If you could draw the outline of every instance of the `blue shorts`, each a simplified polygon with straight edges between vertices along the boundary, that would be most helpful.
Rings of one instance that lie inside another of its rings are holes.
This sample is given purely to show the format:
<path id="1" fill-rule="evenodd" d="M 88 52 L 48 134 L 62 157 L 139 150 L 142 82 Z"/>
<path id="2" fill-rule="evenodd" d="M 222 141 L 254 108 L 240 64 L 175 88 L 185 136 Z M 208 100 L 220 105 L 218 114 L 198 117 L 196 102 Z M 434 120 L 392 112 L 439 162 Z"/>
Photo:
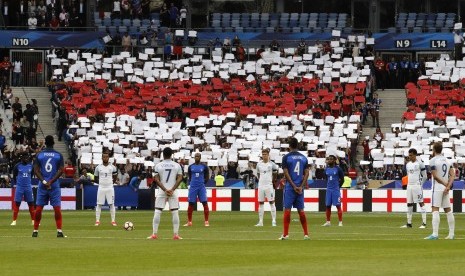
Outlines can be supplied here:
<path id="1" fill-rule="evenodd" d="M 337 190 L 327 189 L 326 192 L 325 202 L 325 206 L 329 206 L 333 205 L 336 206 L 340 206 L 341 204 L 341 194 L 339 189 Z"/>
<path id="2" fill-rule="evenodd" d="M 61 206 L 61 189 L 59 188 L 53 188 L 50 190 L 46 190 L 45 188 L 39 187 L 37 191 L 37 195 L 36 204 L 38 206 L 44 206 L 48 204 L 50 201 L 50 205 L 54 207 L 57 206 Z"/>
<path id="3" fill-rule="evenodd" d="M 284 204 L 283 204 L 285 209 L 290 209 L 293 207 L 299 210 L 303 210 L 304 208 L 304 193 L 298 194 L 293 190 L 288 189 L 284 189 Z"/>
<path id="4" fill-rule="evenodd" d="M 17 202 L 21 202 L 23 199 L 24 196 L 24 201 L 29 203 L 30 202 L 34 202 L 34 200 L 32 188 L 27 188 L 17 187 L 15 191 L 15 196 L 14 201 Z"/>
<path id="5" fill-rule="evenodd" d="M 200 202 L 207 202 L 207 195 L 205 186 L 200 186 L 198 187 L 189 188 L 188 195 L 188 201 L 189 203 L 193 203 L 197 202 L 197 196 Z"/>

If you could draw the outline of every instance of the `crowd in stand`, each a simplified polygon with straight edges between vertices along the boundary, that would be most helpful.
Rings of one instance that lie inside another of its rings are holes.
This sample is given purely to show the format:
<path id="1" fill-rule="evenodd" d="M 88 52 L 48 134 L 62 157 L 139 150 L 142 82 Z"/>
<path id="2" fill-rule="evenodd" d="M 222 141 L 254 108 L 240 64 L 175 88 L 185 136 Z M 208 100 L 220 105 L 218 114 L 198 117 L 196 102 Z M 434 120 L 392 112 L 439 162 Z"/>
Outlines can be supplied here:
<path id="1" fill-rule="evenodd" d="M 27 28 L 31 30 L 39 29 L 56 31 L 65 29 L 69 27 L 86 27 L 86 1 L 82 0 L 39 0 L 41 1 L 31 0 L 27 1 L 23 0 L 19 1 L 5 0 L 2 4 L 1 10 L 5 26 L 12 27 Z"/>

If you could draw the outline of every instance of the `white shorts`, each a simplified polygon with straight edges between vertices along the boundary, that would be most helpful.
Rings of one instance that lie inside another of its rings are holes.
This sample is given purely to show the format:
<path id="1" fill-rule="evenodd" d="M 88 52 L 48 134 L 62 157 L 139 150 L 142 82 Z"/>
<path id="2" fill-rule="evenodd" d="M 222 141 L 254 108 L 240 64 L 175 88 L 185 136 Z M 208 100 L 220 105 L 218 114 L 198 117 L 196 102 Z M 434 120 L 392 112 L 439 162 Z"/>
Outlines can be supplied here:
<path id="1" fill-rule="evenodd" d="M 413 186 L 408 186 L 407 189 L 407 203 L 422 203 L 424 202 L 423 197 L 423 191 L 421 186 L 420 185 L 417 185 Z"/>
<path id="2" fill-rule="evenodd" d="M 170 211 L 171 210 L 176 209 L 179 209 L 179 200 L 178 196 L 177 191 L 174 192 L 172 196 L 167 196 L 165 192 L 160 189 L 157 189 L 155 201 L 155 208 L 158 209 L 164 209 L 166 205 L 167 201 L 168 202 Z"/>
<path id="3" fill-rule="evenodd" d="M 453 191 L 448 191 L 450 192 L 446 194 L 445 195 L 443 191 L 433 191 L 431 197 L 431 203 L 432 207 L 443 208 L 451 208 L 450 197 L 450 193 Z"/>
<path id="4" fill-rule="evenodd" d="M 99 187 L 97 193 L 97 205 L 104 205 L 106 200 L 109 205 L 114 203 L 115 192 L 113 187 L 107 188 L 103 188 Z"/>
<path id="5" fill-rule="evenodd" d="M 271 185 L 270 187 L 258 188 L 258 201 L 261 202 L 265 202 L 265 197 L 268 201 L 268 202 L 276 200 L 275 199 L 275 192 L 273 187 Z"/>

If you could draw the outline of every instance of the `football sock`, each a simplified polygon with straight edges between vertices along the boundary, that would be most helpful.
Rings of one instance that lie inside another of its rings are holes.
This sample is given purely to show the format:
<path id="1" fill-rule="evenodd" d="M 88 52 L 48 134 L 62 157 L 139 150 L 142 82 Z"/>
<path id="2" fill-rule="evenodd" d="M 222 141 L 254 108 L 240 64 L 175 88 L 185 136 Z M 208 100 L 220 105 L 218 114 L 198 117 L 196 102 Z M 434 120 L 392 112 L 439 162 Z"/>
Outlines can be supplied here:
<path id="1" fill-rule="evenodd" d="M 39 228 L 40 223 L 42 215 L 43 206 L 36 206 L 34 222 L 34 230 L 38 230 Z"/>
<path id="2" fill-rule="evenodd" d="M 433 235 L 437 237 L 438 235 L 438 231 L 440 222 L 440 218 L 439 211 L 433 211 L 432 214 L 432 219 Z"/>
<path id="3" fill-rule="evenodd" d="M 449 236 L 454 236 L 455 232 L 455 219 L 452 211 L 446 213 L 447 217 L 447 219 L 449 227 Z"/>
<path id="4" fill-rule="evenodd" d="M 193 207 L 190 203 L 188 207 L 188 213 L 187 211 L 188 215 L 188 222 L 192 222 L 193 208 Z"/>
<path id="5" fill-rule="evenodd" d="M 426 209 L 424 206 L 419 208 L 421 208 L 422 223 L 425 224 L 426 224 Z"/>
<path id="6" fill-rule="evenodd" d="M 96 208 L 96 221 L 100 221 L 101 211 L 101 205 L 97 205 Z"/>
<path id="7" fill-rule="evenodd" d="M 270 207 L 271 211 L 272 221 L 276 221 L 276 205 L 274 203 L 270 203 Z"/>
<path id="8" fill-rule="evenodd" d="M 156 209 L 154 213 L 153 224 L 153 234 L 157 234 L 159 225 L 160 224 L 160 220 L 162 211 L 157 209 Z"/>
<path id="9" fill-rule="evenodd" d="M 207 221 L 209 220 L 209 207 L 207 202 L 203 203 L 201 204 L 203 204 L 204 212 L 204 220 Z"/>
<path id="10" fill-rule="evenodd" d="M 299 212 L 300 221 L 304 232 L 304 235 L 308 235 L 308 230 L 306 216 L 304 211 L 303 210 Z"/>
<path id="11" fill-rule="evenodd" d="M 178 234 L 179 232 L 179 227 L 180 223 L 179 218 L 179 214 L 178 210 L 173 210 L 172 212 L 171 210 L 172 216 L 173 232 L 174 234 Z"/>
<path id="12" fill-rule="evenodd" d="M 285 210 L 284 212 L 283 221 L 284 229 L 283 234 L 284 236 L 288 236 L 289 231 L 289 227 L 291 218 L 291 211 L 289 210 Z"/>
<path id="13" fill-rule="evenodd" d="M 114 204 L 110 204 L 109 206 L 110 210 L 111 220 L 113 222 L 115 222 L 116 212 L 115 206 Z"/>
<path id="14" fill-rule="evenodd" d="M 329 222 L 331 218 L 331 206 L 327 207 L 329 206 L 326 206 L 326 221 L 327 221 Z"/>
<path id="15" fill-rule="evenodd" d="M 413 207 L 414 206 L 408 206 L 407 217 L 407 223 L 410 224 L 412 223 Z"/>
<path id="16" fill-rule="evenodd" d="M 259 214 L 259 223 L 263 223 L 264 209 L 264 204 L 259 204 L 258 212 Z"/>
<path id="17" fill-rule="evenodd" d="M 57 229 L 62 229 L 62 218 L 61 207 L 59 206 L 54 206 L 53 209 L 54 209 L 56 225 Z"/>
<path id="18" fill-rule="evenodd" d="M 35 212 L 34 205 L 32 204 L 27 207 L 29 207 L 29 211 L 31 219 L 32 220 L 34 220 L 35 214 Z"/>
<path id="19" fill-rule="evenodd" d="M 337 211 L 338 217 L 339 222 L 342 222 L 342 210 L 341 206 L 335 206 L 337 207 Z"/>
<path id="20" fill-rule="evenodd" d="M 16 201 L 13 205 L 13 221 L 16 221 L 18 216 L 19 211 L 19 207 L 20 203 L 18 204 Z"/>

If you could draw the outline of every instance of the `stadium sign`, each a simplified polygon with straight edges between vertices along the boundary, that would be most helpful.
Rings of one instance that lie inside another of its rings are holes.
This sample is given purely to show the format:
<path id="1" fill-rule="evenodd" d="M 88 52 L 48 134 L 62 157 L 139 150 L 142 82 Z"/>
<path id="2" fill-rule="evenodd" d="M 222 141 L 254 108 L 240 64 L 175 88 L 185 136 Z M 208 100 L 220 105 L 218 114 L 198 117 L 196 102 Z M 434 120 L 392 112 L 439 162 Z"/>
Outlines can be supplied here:
<path id="1" fill-rule="evenodd" d="M 411 40 L 409 39 L 402 39 L 400 40 L 395 40 L 395 48 L 410 48 L 412 44 Z"/>
<path id="2" fill-rule="evenodd" d="M 13 38 L 12 41 L 12 45 L 15 46 L 28 46 L 29 44 L 29 39 L 27 38 Z"/>
<path id="3" fill-rule="evenodd" d="M 447 48 L 447 40 L 431 40 L 430 42 L 430 46 L 431 48 L 440 49 Z"/>

